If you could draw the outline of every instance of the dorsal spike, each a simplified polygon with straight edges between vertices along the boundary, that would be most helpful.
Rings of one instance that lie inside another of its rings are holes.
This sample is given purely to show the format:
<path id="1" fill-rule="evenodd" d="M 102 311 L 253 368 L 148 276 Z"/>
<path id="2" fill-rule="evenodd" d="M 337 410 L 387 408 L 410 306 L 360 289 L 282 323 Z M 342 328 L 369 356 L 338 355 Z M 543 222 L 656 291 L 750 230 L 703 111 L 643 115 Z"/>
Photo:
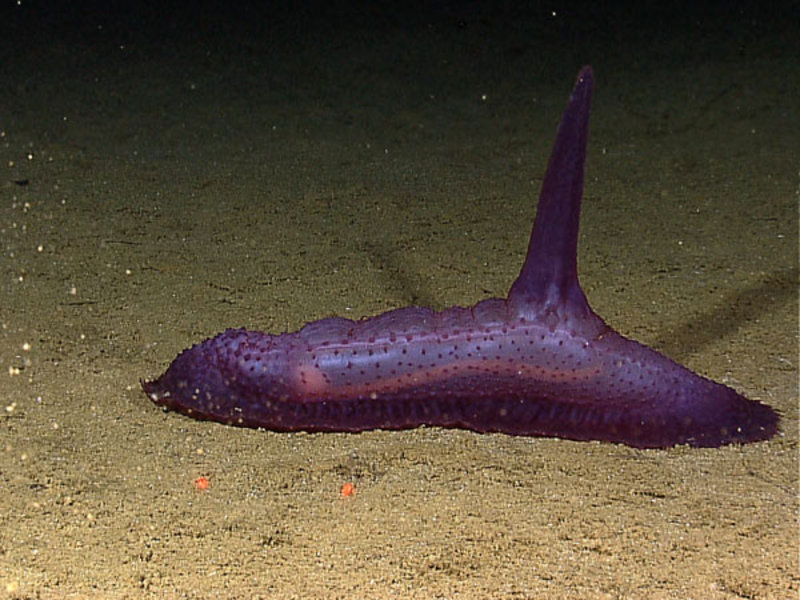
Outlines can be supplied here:
<path id="1" fill-rule="evenodd" d="M 579 285 L 577 273 L 577 245 L 584 176 L 591 98 L 594 78 L 591 66 L 585 66 L 580 72 L 559 126 L 541 189 L 537 212 L 525 261 L 520 274 L 510 289 L 509 300 L 514 307 L 521 311 L 550 307 L 568 311 L 577 316 L 591 312 L 586 298 Z"/>

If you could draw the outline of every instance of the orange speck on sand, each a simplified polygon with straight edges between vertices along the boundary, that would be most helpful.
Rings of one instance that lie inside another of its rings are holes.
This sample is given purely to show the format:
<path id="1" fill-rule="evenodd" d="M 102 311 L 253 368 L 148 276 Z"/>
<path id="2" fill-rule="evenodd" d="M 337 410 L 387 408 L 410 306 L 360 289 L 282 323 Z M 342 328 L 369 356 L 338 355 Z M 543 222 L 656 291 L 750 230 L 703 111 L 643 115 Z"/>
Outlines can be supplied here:
<path id="1" fill-rule="evenodd" d="M 210 486 L 210 480 L 204 476 L 199 476 L 194 481 L 194 487 L 198 490 L 202 490 L 200 491 L 207 490 Z"/>
<path id="2" fill-rule="evenodd" d="M 349 482 L 342 485 L 341 492 L 341 497 L 348 497 L 352 496 L 355 492 L 355 487 L 353 483 Z"/>

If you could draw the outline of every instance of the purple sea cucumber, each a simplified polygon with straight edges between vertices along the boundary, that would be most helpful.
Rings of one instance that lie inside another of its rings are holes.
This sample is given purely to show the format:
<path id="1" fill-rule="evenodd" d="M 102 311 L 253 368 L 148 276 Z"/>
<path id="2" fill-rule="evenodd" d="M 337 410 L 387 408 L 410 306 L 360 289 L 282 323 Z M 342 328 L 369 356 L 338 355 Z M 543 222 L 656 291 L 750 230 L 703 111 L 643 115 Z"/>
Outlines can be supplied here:
<path id="1" fill-rule="evenodd" d="M 666 447 L 681 443 L 710 447 L 769 439 L 777 430 L 779 418 L 773 409 L 692 372 L 655 351 L 616 333 L 591 310 L 577 279 L 577 244 L 593 73 L 588 65 L 581 70 L 559 127 L 544 180 L 528 252 L 520 274 L 505 299 L 487 299 L 469 308 L 453 307 L 439 312 L 417 307 L 403 308 L 358 321 L 332 317 L 308 324 L 297 332 L 275 335 L 232 328 L 181 353 L 159 379 L 141 383 L 152 402 L 196 418 L 281 431 L 359 431 L 376 428 L 398 429 L 429 425 L 466 428 L 477 431 L 617 442 L 636 447 Z"/>

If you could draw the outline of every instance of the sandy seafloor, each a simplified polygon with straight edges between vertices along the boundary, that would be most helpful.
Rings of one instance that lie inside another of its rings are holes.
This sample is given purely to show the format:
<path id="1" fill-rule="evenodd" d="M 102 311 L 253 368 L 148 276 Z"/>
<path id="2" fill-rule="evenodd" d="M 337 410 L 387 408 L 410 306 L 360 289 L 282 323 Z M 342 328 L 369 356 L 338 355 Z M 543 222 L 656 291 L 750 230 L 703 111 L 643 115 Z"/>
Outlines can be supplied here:
<path id="1" fill-rule="evenodd" d="M 433 10 L 325 8 L 228 13 L 207 5 L 175 15 L 171 6 L 138 11 L 72 8 L 55 13 L 27 2 L 4 11 L 0 109 L 0 598 L 43 598 L 798 598 L 798 196 L 800 192 L 800 39 L 789 8 L 663 14 L 562 9 L 555 17 L 545 5 L 513 10 L 454 4 Z M 523 260 L 538 190 L 558 121 L 579 67 L 589 61 L 597 72 L 580 251 L 581 281 L 594 309 L 618 330 L 782 412 L 782 434 L 765 443 L 712 449 L 635 450 L 621 445 L 489 435 L 433 428 L 348 434 L 271 433 L 199 422 L 156 408 L 139 389 L 139 379 L 158 376 L 180 350 L 230 326 L 279 333 L 329 315 L 359 318 L 413 303 L 441 308 L 505 294 Z M 339 494 L 345 481 L 356 485 L 352 498 Z M 211 483 L 204 492 L 193 485 L 200 475 Z"/>

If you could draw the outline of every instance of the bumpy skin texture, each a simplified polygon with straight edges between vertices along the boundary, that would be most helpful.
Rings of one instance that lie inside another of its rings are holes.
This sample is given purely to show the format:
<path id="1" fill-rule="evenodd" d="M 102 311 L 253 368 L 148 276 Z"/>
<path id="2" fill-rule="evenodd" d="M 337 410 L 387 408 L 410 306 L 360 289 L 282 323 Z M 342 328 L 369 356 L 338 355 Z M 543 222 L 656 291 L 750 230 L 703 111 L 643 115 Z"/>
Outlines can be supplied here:
<path id="1" fill-rule="evenodd" d="M 593 74 L 587 66 L 580 73 L 559 129 L 544 181 L 526 261 L 507 299 L 488 299 L 468 308 L 454 307 L 438 312 L 411 306 L 359 321 L 331 317 L 309 324 L 298 331 L 277 336 L 244 330 L 228 330 L 181 353 L 159 379 L 141 384 L 153 402 L 188 415 L 234 425 L 280 430 L 349 431 L 410 428 L 425 424 L 490 432 L 618 442 L 637 447 L 665 447 L 684 443 L 699 447 L 763 440 L 776 434 L 779 418 L 770 407 L 745 398 L 732 389 L 695 374 L 658 353 L 613 331 L 590 308 L 577 280 L 577 239 Z"/>

